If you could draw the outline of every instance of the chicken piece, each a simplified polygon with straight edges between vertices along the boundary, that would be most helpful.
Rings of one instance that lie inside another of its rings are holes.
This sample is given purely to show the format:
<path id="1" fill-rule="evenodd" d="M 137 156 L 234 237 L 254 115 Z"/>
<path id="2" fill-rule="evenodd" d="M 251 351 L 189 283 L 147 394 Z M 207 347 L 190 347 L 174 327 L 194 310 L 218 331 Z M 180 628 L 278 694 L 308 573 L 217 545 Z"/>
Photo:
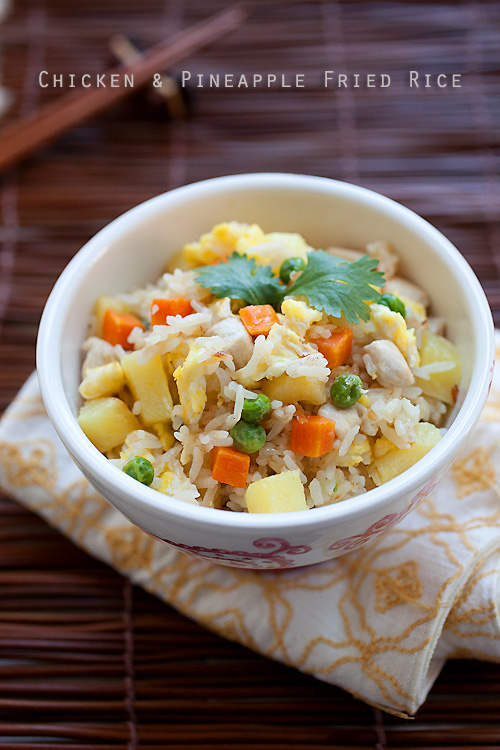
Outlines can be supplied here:
<path id="1" fill-rule="evenodd" d="M 383 272 L 386 280 L 391 279 L 395 276 L 398 268 L 399 260 L 398 256 L 390 244 L 384 240 L 378 240 L 368 244 L 366 247 L 366 252 L 373 258 L 378 260 L 379 264 L 377 270 Z"/>
<path id="2" fill-rule="evenodd" d="M 365 346 L 363 350 L 363 358 L 367 371 L 372 378 L 377 380 L 382 386 L 390 388 L 395 387 L 406 387 L 412 385 L 414 381 L 414 377 L 403 355 L 393 342 L 385 340 L 376 340 Z"/>
<path id="3" fill-rule="evenodd" d="M 427 321 L 428 329 L 432 333 L 444 337 L 446 333 L 446 322 L 444 318 L 440 317 L 429 317 Z"/>
<path id="4" fill-rule="evenodd" d="M 387 241 L 379 240 L 368 244 L 365 251 L 333 246 L 326 248 L 328 252 L 333 255 L 344 259 L 350 262 L 358 261 L 363 255 L 368 254 L 379 261 L 378 270 L 383 272 L 386 279 L 392 278 L 396 273 L 399 261 L 398 255 Z"/>
<path id="5" fill-rule="evenodd" d="M 231 307 L 231 298 L 227 297 L 223 297 L 215 300 L 209 304 L 209 308 L 212 312 L 214 324 L 224 319 L 237 316 L 233 315 Z"/>
<path id="6" fill-rule="evenodd" d="M 253 353 L 253 339 L 249 334 L 241 320 L 236 317 L 230 317 L 217 322 L 211 329 L 210 334 L 220 337 L 223 341 L 225 350 L 229 351 L 237 368 L 242 368 L 247 364 Z"/>
<path id="7" fill-rule="evenodd" d="M 387 339 L 393 342 L 404 356 L 410 367 L 415 367 L 419 365 L 420 358 L 417 347 L 415 334 L 413 329 L 408 329 L 406 321 L 400 314 L 393 311 L 384 305 L 373 303 L 370 307 L 370 317 L 376 328 L 378 338 L 383 340 Z"/>
<path id="8" fill-rule="evenodd" d="M 331 419 L 335 422 L 335 432 L 337 437 L 342 441 L 345 437 L 348 431 L 353 427 L 361 424 L 361 418 L 355 406 L 344 409 L 337 408 L 331 403 L 326 403 L 319 408 L 317 415 Z"/>
<path id="9" fill-rule="evenodd" d="M 427 293 L 422 288 L 407 280 L 397 276 L 396 276 L 388 280 L 387 280 L 383 291 L 389 293 L 396 295 L 400 294 L 426 308 L 428 307 L 430 302 Z"/>
<path id="10" fill-rule="evenodd" d="M 327 248 L 327 252 L 333 255 L 344 259 L 350 262 L 354 262 L 360 258 L 365 254 L 358 250 L 351 249 L 340 247 L 333 246 Z"/>

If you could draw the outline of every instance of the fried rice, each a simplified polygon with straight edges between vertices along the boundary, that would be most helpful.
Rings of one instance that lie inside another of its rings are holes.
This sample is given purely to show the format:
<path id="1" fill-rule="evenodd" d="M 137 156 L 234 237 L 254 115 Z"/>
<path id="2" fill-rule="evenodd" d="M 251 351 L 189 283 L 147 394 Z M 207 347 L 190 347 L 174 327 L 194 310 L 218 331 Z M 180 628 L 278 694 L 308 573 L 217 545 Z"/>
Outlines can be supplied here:
<path id="1" fill-rule="evenodd" d="M 134 327 L 127 339 L 126 347 L 104 340 L 97 313 L 90 321 L 88 337 L 83 346 L 82 383 L 80 389 L 85 403 L 104 396 L 123 400 L 138 423 L 119 444 L 102 452 L 120 469 L 138 455 L 147 459 L 155 470 L 151 487 L 165 495 L 206 507 L 247 512 L 246 491 L 253 482 L 285 472 L 298 471 L 308 509 L 342 501 L 367 492 L 383 481 L 377 465 L 387 452 L 409 451 L 418 439 L 418 424 L 429 423 L 444 431 L 445 418 L 456 396 L 439 398 L 439 384 L 451 370 L 459 380 L 459 367 L 452 357 L 422 362 L 423 340 L 431 334 L 441 341 L 445 332 L 444 321 L 429 315 L 429 301 L 424 290 L 397 275 L 398 255 L 386 241 L 374 241 L 363 251 L 332 247 L 327 251 L 351 262 L 365 253 L 378 260 L 386 280 L 386 289 L 403 299 L 406 317 L 375 301 L 369 305 L 369 319 L 354 323 L 313 308 L 302 298 L 286 298 L 268 335 L 251 337 L 241 324 L 239 309 L 245 304 L 228 296 L 218 298 L 196 281 L 197 268 L 225 258 L 232 252 L 243 252 L 276 269 L 284 259 L 312 250 L 299 235 L 280 233 L 265 235 L 260 227 L 232 222 L 218 226 L 182 250 L 178 267 L 165 272 L 157 281 L 141 288 L 112 296 L 116 305 L 144 322 L 144 327 Z M 324 395 L 315 402 L 272 393 L 269 415 L 261 422 L 266 434 L 265 445 L 251 454 L 246 487 L 236 487 L 213 478 L 210 458 L 216 448 L 233 446 L 232 429 L 240 422 L 245 399 L 252 400 L 282 375 L 289 380 L 305 378 L 309 387 Z M 89 395 L 88 382 L 96 381 L 104 365 L 122 362 L 134 350 L 139 367 L 160 356 L 174 402 L 167 422 L 150 424 L 142 418 L 144 405 L 135 397 L 126 380 L 114 389 L 98 388 Z M 335 421 L 335 437 L 330 451 L 318 456 L 302 455 L 290 448 L 294 420 L 305 415 L 321 415 Z M 364 391 L 357 402 L 345 409 L 333 406 L 330 395 L 332 384 L 342 373 L 359 376 Z M 352 330 L 352 348 L 346 362 L 333 368 L 318 347 L 340 328 Z M 192 313 L 167 317 L 163 326 L 148 323 L 156 299 L 189 299 Z M 397 367 L 388 360 L 395 350 L 399 353 Z"/>

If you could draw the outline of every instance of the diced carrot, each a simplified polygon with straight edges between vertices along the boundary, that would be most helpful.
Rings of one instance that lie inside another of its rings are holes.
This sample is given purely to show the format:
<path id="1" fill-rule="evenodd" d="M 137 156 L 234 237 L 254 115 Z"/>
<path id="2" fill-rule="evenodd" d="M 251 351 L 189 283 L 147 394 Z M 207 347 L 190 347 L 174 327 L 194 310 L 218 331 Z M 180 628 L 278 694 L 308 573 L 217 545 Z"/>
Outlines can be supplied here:
<path id="1" fill-rule="evenodd" d="M 346 363 L 350 356 L 352 348 L 353 332 L 348 328 L 338 328 L 333 332 L 329 338 L 325 339 L 319 338 L 315 340 L 319 351 L 327 360 L 330 368 L 338 367 Z"/>
<path id="2" fill-rule="evenodd" d="M 223 447 L 216 447 L 212 450 L 210 458 L 211 460 L 212 478 L 219 482 L 243 489 L 246 485 L 250 464 L 250 456 L 239 451 L 231 447 L 225 446 Z"/>
<path id="3" fill-rule="evenodd" d="M 273 325 L 279 322 L 278 316 L 272 306 L 268 305 L 252 305 L 241 308 L 239 311 L 242 321 L 249 334 L 253 336 L 264 335 L 268 335 Z"/>
<path id="4" fill-rule="evenodd" d="M 292 424 L 291 441 L 290 447 L 293 452 L 309 457 L 315 458 L 323 455 L 331 451 L 335 440 L 335 424 L 334 420 L 320 416 L 303 416 L 294 419 Z"/>
<path id="5" fill-rule="evenodd" d="M 174 298 L 170 299 L 154 299 L 151 308 L 151 325 L 165 325 L 167 316 L 174 316 L 179 315 L 183 317 L 193 313 L 194 311 L 190 300 L 185 298 Z"/>
<path id="6" fill-rule="evenodd" d="M 102 326 L 102 337 L 108 342 L 113 345 L 119 344 L 125 349 L 134 349 L 133 344 L 128 343 L 128 338 L 133 328 L 140 327 L 143 331 L 145 327 L 141 320 L 132 314 L 119 312 L 111 308 L 107 308 L 104 314 Z"/>

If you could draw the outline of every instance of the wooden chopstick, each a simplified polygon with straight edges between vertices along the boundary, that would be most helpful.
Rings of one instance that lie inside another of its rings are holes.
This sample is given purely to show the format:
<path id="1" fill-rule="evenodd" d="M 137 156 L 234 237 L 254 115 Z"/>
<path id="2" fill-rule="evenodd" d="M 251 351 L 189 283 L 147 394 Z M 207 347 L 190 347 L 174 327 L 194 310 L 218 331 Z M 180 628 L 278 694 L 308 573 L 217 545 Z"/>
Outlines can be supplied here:
<path id="1" fill-rule="evenodd" d="M 176 119 L 182 119 L 188 116 L 188 110 L 182 89 L 179 85 L 175 78 L 167 74 L 161 74 L 161 85 L 157 86 L 151 79 L 149 83 L 149 88 L 156 94 L 156 98 L 163 99 L 166 111 L 171 118 Z M 110 41 L 110 48 L 118 61 L 124 65 L 130 65 L 142 55 L 142 50 L 138 48 L 130 38 L 122 34 L 115 34 Z"/>
<path id="2" fill-rule="evenodd" d="M 238 4 L 228 9 L 194 25 L 174 35 L 166 41 L 158 44 L 126 66 L 120 65 L 106 72 L 106 78 L 113 74 L 126 75 L 134 75 L 134 87 L 99 87 L 82 90 L 76 89 L 3 129 L 0 133 L 0 170 L 13 164 L 55 138 L 66 130 L 108 107 L 148 83 L 155 73 L 161 73 L 168 67 L 235 28 L 245 20 L 247 13 L 245 6 Z"/>

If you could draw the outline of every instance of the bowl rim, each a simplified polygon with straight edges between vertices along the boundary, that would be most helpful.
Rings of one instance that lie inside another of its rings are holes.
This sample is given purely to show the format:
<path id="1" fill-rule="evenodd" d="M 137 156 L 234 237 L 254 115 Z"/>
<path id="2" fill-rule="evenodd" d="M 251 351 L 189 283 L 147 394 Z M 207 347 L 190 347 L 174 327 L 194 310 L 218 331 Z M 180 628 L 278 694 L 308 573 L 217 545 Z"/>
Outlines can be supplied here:
<path id="1" fill-rule="evenodd" d="M 103 486 L 111 485 L 130 505 L 141 506 L 157 515 L 173 516 L 186 522 L 202 522 L 205 528 L 224 528 L 255 533 L 317 528 L 333 522 L 346 523 L 365 514 L 368 519 L 402 495 L 408 497 L 427 485 L 454 457 L 457 443 L 461 444 L 478 418 L 488 395 L 494 358 L 494 332 L 491 312 L 483 290 L 474 272 L 456 247 L 438 230 L 411 210 L 387 197 L 368 189 L 330 178 L 290 173 L 260 172 L 217 177 L 192 183 L 160 194 L 130 209 L 107 224 L 78 251 L 59 276 L 48 298 L 40 322 L 37 343 L 37 368 L 42 397 L 51 421 L 67 450 L 91 477 L 100 477 Z M 477 353 L 468 390 L 463 403 L 446 433 L 436 446 L 412 467 L 387 483 L 346 501 L 292 513 L 247 514 L 204 507 L 169 497 L 167 505 L 164 496 L 151 488 L 131 480 L 94 447 L 78 426 L 63 388 L 61 347 L 64 316 L 64 299 L 68 308 L 72 293 L 78 285 L 80 272 L 104 253 L 110 243 L 162 210 L 164 204 L 183 201 L 185 197 L 201 197 L 206 191 L 246 189 L 254 187 L 290 190 L 313 190 L 349 198 L 382 212 L 403 223 L 435 248 L 447 265 L 453 266 L 469 298 L 470 320 L 474 333 Z"/>

